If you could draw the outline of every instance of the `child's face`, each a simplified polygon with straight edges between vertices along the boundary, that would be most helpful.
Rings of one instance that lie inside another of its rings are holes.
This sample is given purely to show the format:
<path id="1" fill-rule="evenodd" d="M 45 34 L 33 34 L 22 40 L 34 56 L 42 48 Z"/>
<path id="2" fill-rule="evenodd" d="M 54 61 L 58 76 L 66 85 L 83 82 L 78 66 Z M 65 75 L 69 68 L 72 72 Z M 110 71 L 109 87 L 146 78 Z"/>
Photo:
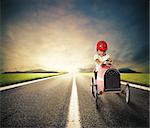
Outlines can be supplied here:
<path id="1" fill-rule="evenodd" d="M 102 51 L 99 50 L 97 51 L 100 56 L 102 56 L 106 53 L 103 51 Z"/>

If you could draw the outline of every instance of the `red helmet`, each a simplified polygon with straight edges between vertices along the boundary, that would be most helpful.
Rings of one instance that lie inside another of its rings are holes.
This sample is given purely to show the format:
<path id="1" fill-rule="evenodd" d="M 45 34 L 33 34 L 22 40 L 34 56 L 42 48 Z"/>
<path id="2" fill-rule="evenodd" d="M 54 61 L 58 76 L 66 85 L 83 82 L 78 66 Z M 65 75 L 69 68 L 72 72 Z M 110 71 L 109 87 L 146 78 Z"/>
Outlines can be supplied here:
<path id="1" fill-rule="evenodd" d="M 107 49 L 107 43 L 104 41 L 99 41 L 98 43 L 97 41 L 96 49 L 102 51 L 106 51 Z"/>

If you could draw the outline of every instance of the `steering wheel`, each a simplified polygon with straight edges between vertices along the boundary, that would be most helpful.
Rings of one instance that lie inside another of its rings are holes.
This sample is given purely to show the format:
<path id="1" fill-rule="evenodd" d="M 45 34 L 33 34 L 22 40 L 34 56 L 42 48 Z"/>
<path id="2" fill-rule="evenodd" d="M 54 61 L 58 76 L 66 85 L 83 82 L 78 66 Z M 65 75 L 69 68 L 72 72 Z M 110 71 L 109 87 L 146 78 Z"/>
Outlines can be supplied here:
<path id="1" fill-rule="evenodd" d="M 106 65 L 112 65 L 112 63 L 108 60 L 106 60 L 101 64 Z"/>

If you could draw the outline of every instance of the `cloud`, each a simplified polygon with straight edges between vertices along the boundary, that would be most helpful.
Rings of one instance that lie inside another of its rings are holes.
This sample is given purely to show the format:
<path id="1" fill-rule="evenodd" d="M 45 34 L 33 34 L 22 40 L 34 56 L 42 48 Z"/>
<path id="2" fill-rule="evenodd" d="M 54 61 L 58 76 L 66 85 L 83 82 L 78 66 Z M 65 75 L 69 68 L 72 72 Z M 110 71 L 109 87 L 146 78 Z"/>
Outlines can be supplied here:
<path id="1" fill-rule="evenodd" d="M 87 54 L 87 48 L 88 50 L 90 46 L 89 44 L 93 41 L 89 38 L 85 36 L 87 35 L 84 33 L 82 25 L 89 21 L 84 17 L 79 16 L 82 19 L 80 20 L 79 21 L 78 16 L 71 16 L 73 15 L 64 14 L 61 17 L 62 13 L 57 13 L 55 8 L 53 11 L 51 10 L 52 15 L 50 15 L 49 19 L 38 22 L 35 22 L 35 20 L 31 20 L 33 15 L 30 12 L 31 18 L 29 15 L 29 22 L 25 21 L 27 20 L 22 20 L 22 22 L 18 21 L 13 24 L 9 24 L 6 29 L 6 37 L 3 47 L 3 52 L 4 50 L 6 56 L 5 61 L 5 69 L 9 70 L 13 70 L 17 68 L 20 69 L 23 67 L 25 68 L 32 67 L 32 65 L 38 65 L 42 67 L 50 68 L 55 69 L 70 69 L 76 67 L 82 66 L 85 60 L 90 58 Z M 40 13 L 42 14 L 37 14 L 38 18 L 43 17 L 43 12 Z M 48 15 L 49 11 L 45 11 L 44 15 Z M 51 16 L 55 16 L 56 14 L 56 20 L 55 18 L 51 18 Z M 59 16 L 59 20 L 57 19 L 58 14 Z M 61 11 L 65 12 L 65 10 Z"/>
<path id="2" fill-rule="evenodd" d="M 19 8 L 18 5 L 23 5 L 16 0 L 14 2 L 14 8 L 11 4 L 9 9 L 7 9 L 12 11 L 9 18 L 4 17 L 2 21 L 6 21 L 3 26 L 4 30 L 3 39 L 3 43 L 2 48 L 5 56 L 3 65 L 5 70 L 24 70 L 37 67 L 55 69 L 64 69 L 69 70 L 73 68 L 93 66 L 94 62 L 93 57 L 96 52 L 95 49 L 95 45 L 98 40 L 107 40 L 109 48 L 108 53 L 112 54 L 112 57 L 116 66 L 119 67 L 136 67 L 141 70 L 142 62 L 146 67 L 147 63 L 148 54 L 147 53 L 148 49 L 147 36 L 144 37 L 144 43 L 139 43 L 142 41 L 143 37 L 140 31 L 141 27 L 139 23 L 135 24 L 130 23 L 133 19 L 128 21 L 116 23 L 115 21 L 119 21 L 121 15 L 118 11 L 119 18 L 116 18 L 115 14 L 112 15 L 111 18 L 103 17 L 107 10 L 103 10 L 100 14 L 99 11 L 100 7 L 94 3 L 92 7 L 94 14 L 88 13 L 87 8 L 86 7 L 78 10 L 73 1 L 69 0 L 60 2 L 61 1 L 56 1 L 40 0 L 37 2 L 33 0 L 31 2 L 27 2 L 22 8 Z M 91 4 L 87 5 L 89 12 L 90 10 L 90 5 Z M 112 7 L 111 9 L 110 7 L 108 12 L 111 12 Z M 83 11 L 85 8 L 86 14 Z M 129 15 L 127 11 L 125 14 Z M 146 34 L 145 30 L 143 33 Z"/>

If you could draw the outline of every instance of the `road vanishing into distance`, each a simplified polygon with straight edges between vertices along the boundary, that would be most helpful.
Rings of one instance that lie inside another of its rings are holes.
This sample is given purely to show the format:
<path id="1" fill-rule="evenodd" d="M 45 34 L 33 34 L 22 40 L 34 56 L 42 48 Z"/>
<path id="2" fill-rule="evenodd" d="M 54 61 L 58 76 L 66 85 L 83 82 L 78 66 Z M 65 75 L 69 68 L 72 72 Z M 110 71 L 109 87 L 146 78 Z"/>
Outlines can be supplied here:
<path id="1" fill-rule="evenodd" d="M 138 127 L 140 128 L 145 127 L 149 127 L 149 91 L 144 91 L 139 89 L 131 88 L 131 102 L 128 104 L 125 103 L 125 95 L 121 94 L 105 94 L 100 97 L 101 104 L 100 108 L 96 109 L 95 101 L 91 93 L 91 77 L 81 74 L 76 74 L 76 77 L 69 74 L 59 76 L 49 79 L 34 83 L 11 89 L 0 92 L 1 109 L 1 127 L 4 128 L 20 127 L 49 128 L 79 128 L 77 127 L 86 128 L 104 128 L 111 127 L 109 128 L 118 127 Z"/>

